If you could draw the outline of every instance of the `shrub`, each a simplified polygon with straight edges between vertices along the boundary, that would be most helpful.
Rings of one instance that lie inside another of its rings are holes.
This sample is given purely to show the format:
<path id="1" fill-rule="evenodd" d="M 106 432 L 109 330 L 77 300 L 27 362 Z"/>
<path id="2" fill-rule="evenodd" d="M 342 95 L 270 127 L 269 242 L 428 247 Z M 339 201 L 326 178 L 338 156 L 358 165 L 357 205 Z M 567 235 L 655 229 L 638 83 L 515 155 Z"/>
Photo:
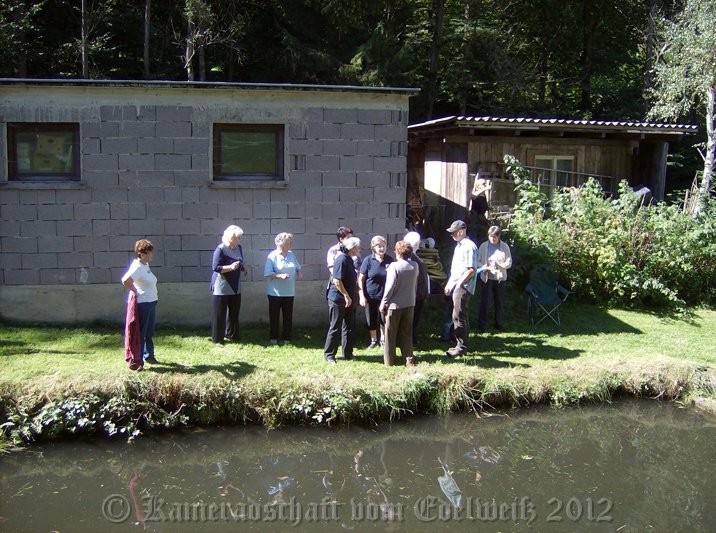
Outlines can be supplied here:
<path id="1" fill-rule="evenodd" d="M 673 306 L 716 303 L 716 203 L 710 198 L 697 219 L 677 206 L 661 203 L 651 206 L 642 205 L 641 198 L 622 180 L 616 199 L 606 196 L 598 182 L 590 178 L 582 187 L 556 190 L 550 200 L 529 180 L 528 175 L 515 158 L 506 155 L 505 160 L 515 179 L 518 202 L 510 222 L 510 231 L 514 235 L 516 255 L 530 258 L 530 264 L 524 266 L 525 272 L 537 262 L 549 261 L 557 264 L 564 277 L 580 297 L 618 305 Z"/>

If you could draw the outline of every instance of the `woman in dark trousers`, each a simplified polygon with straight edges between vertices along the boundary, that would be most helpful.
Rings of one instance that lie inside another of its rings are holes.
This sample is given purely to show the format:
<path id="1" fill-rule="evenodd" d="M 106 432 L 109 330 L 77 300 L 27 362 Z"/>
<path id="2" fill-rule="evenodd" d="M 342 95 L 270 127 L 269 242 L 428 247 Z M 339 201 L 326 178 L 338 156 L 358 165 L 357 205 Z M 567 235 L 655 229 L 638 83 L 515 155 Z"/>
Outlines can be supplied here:
<path id="1" fill-rule="evenodd" d="M 380 340 L 381 347 L 384 343 L 384 318 L 378 308 L 383 295 L 386 279 L 386 268 L 395 259 L 386 253 L 387 244 L 384 236 L 376 235 L 371 240 L 371 249 L 373 253 L 362 261 L 360 272 L 358 276 L 358 285 L 360 305 L 365 308 L 366 323 L 371 337 L 368 349 L 376 348 Z"/>
<path id="2" fill-rule="evenodd" d="M 211 286 L 213 304 L 212 325 L 212 342 L 223 345 L 225 337 L 233 341 L 239 341 L 239 315 L 241 304 L 241 273 L 245 271 L 243 253 L 240 241 L 244 231 L 239 227 L 231 224 L 224 232 L 221 243 L 214 251 L 212 263 L 213 272 Z"/>
<path id="3" fill-rule="evenodd" d="M 353 259 L 360 254 L 360 239 L 353 237 L 343 240 L 343 250 L 335 259 L 332 278 L 327 295 L 329 315 L 329 326 L 324 347 L 324 357 L 327 363 L 336 364 L 335 358 L 339 343 L 342 347 L 342 352 L 345 360 L 353 360 L 355 318 L 358 295 L 357 280 Z"/>
<path id="4" fill-rule="evenodd" d="M 503 313 L 507 276 L 507 271 L 512 265 L 512 259 L 509 245 L 501 240 L 501 229 L 497 226 L 491 226 L 488 231 L 488 240 L 481 244 L 478 251 L 478 265 L 485 269 L 480 274 L 481 285 L 480 283 L 481 293 L 478 327 L 481 332 L 485 332 L 487 328 L 489 301 L 491 295 L 494 302 L 494 327 L 501 332 L 504 328 Z"/>

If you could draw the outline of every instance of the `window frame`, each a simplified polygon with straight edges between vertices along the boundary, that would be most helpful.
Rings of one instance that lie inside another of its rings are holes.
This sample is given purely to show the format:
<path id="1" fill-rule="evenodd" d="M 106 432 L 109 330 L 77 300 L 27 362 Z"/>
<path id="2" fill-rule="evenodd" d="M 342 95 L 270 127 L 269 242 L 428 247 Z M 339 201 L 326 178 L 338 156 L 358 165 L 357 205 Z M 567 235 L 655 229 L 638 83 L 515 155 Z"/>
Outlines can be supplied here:
<path id="1" fill-rule="evenodd" d="M 571 181 L 573 180 L 572 174 L 576 172 L 575 167 L 576 157 L 572 155 L 534 155 L 534 168 L 542 170 L 549 171 L 549 183 L 541 183 L 541 185 L 547 186 L 552 188 L 561 187 L 568 187 L 573 185 L 558 185 L 558 175 L 561 173 L 568 172 L 567 179 Z M 557 168 L 557 161 L 571 161 L 571 170 L 569 171 L 561 170 Z M 537 163 L 538 160 L 551 160 L 551 168 L 548 169 L 539 167 Z"/>
<path id="2" fill-rule="evenodd" d="M 285 167 L 285 145 L 286 125 L 282 123 L 214 123 L 212 130 L 212 168 L 213 172 L 212 179 L 213 183 L 236 183 L 249 182 L 282 183 L 286 181 L 287 171 Z M 273 133 L 275 137 L 274 173 L 259 173 L 255 172 L 235 173 L 228 173 L 222 172 L 222 151 L 221 140 L 222 134 L 233 132 L 258 133 Z"/>
<path id="3" fill-rule="evenodd" d="M 21 183 L 30 182 L 35 183 L 50 182 L 54 183 L 69 182 L 80 182 L 81 178 L 80 161 L 80 124 L 75 122 L 7 122 L 6 127 L 7 157 L 8 172 L 7 183 Z M 34 172 L 22 173 L 18 171 L 17 135 L 23 133 L 53 133 L 55 132 L 70 132 L 72 136 L 71 157 L 73 170 L 69 172 L 62 171 L 43 173 Z"/>

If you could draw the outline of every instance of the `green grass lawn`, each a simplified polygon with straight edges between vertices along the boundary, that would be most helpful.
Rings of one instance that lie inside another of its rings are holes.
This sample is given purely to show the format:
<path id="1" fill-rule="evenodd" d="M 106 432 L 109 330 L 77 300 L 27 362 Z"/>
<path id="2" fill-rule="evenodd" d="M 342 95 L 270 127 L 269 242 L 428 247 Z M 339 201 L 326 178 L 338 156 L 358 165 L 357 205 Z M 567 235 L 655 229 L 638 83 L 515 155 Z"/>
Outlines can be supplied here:
<path id="1" fill-rule="evenodd" d="M 565 304 L 560 327 L 548 321 L 533 327 L 527 319 L 522 298 L 511 294 L 507 312 L 509 331 L 470 335 L 472 354 L 453 360 L 442 355 L 449 344 L 439 341 L 440 326 L 445 314 L 439 300 L 428 305 L 416 350 L 417 366 L 410 370 L 402 366 L 384 367 L 381 350 L 367 350 L 368 332 L 359 326 L 356 360 L 331 366 L 324 363 L 322 351 L 326 328 L 297 329 L 293 346 L 269 346 L 267 327 L 244 327 L 241 343 L 218 346 L 210 342 L 208 327 L 202 330 L 158 326 L 155 338 L 156 356 L 160 364 L 146 365 L 143 373 L 129 371 L 124 360 L 121 327 L 19 327 L 0 323 L 0 353 L 3 363 L 0 390 L 5 405 L 16 405 L 19 397 L 36 411 L 46 402 L 87 393 L 141 398 L 172 412 L 186 405 L 212 404 L 218 409 L 231 402 L 228 396 L 240 394 L 243 418 L 271 424 L 295 421 L 298 411 L 309 423 L 324 410 L 343 420 L 373 420 L 417 410 L 436 412 L 485 405 L 522 405 L 540 401 L 556 403 L 608 399 L 611 393 L 621 389 L 631 394 L 657 395 L 668 390 L 667 397 L 703 396 L 716 400 L 716 311 L 699 309 L 686 316 L 601 308 L 573 301 Z M 207 411 L 190 416 L 189 422 L 211 423 L 227 415 L 208 416 Z M 474 298 L 470 317 L 475 324 L 477 302 Z M 361 416 L 361 409 L 375 412 Z"/>
<path id="2" fill-rule="evenodd" d="M 618 365 L 641 365 L 670 360 L 716 366 L 716 311 L 697 310 L 689 317 L 621 310 L 611 310 L 573 302 L 564 305 L 561 327 L 547 321 L 533 327 L 519 311 L 518 303 L 513 303 L 509 331 L 471 335 L 472 354 L 451 361 L 442 355 L 450 345 L 438 340 L 443 311 L 436 302 L 428 307 L 416 351 L 419 370 L 452 371 L 458 369 L 482 369 L 489 372 L 507 370 L 522 374 L 532 372 L 558 372 L 566 367 L 590 369 Z M 242 343 L 219 346 L 210 343 L 208 330 L 183 329 L 159 326 L 154 338 L 159 365 L 145 365 L 145 375 L 208 376 L 245 379 L 255 374 L 267 374 L 277 380 L 330 377 L 373 381 L 381 381 L 406 372 L 403 367 L 385 368 L 382 363 L 382 353 L 379 349 L 367 350 L 368 336 L 361 324 L 358 328 L 357 359 L 352 362 L 339 361 L 333 368 L 324 363 L 322 353 L 325 332 L 323 328 L 297 329 L 293 346 L 269 346 L 266 328 L 246 327 L 242 332 Z M 1 382 L 19 384 L 41 383 L 49 387 L 77 386 L 95 379 L 114 378 L 131 374 L 123 360 L 121 327 L 16 327 L 0 324 L 0 353 L 4 362 Z M 475 319 L 476 309 L 471 309 L 471 318 Z"/>

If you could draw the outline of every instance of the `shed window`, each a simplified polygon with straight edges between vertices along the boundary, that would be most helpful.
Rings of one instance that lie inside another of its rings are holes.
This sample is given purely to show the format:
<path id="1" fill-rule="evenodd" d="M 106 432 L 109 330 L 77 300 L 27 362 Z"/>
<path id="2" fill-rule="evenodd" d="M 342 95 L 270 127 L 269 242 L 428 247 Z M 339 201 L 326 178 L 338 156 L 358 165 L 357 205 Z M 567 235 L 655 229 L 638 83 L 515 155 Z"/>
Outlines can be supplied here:
<path id="1" fill-rule="evenodd" d="M 73 123 L 8 123 L 7 128 L 9 181 L 76 181 L 80 180 L 79 163 L 79 124 Z"/>
<path id="2" fill-rule="evenodd" d="M 574 173 L 574 156 L 535 156 L 535 172 L 537 175 L 537 180 L 540 184 L 555 187 L 565 187 L 578 186 L 577 177 Z"/>
<path id="3" fill-rule="evenodd" d="M 277 181 L 284 180 L 284 125 L 277 125 L 215 124 L 213 134 L 213 164 L 215 180 L 258 180 Z"/>

